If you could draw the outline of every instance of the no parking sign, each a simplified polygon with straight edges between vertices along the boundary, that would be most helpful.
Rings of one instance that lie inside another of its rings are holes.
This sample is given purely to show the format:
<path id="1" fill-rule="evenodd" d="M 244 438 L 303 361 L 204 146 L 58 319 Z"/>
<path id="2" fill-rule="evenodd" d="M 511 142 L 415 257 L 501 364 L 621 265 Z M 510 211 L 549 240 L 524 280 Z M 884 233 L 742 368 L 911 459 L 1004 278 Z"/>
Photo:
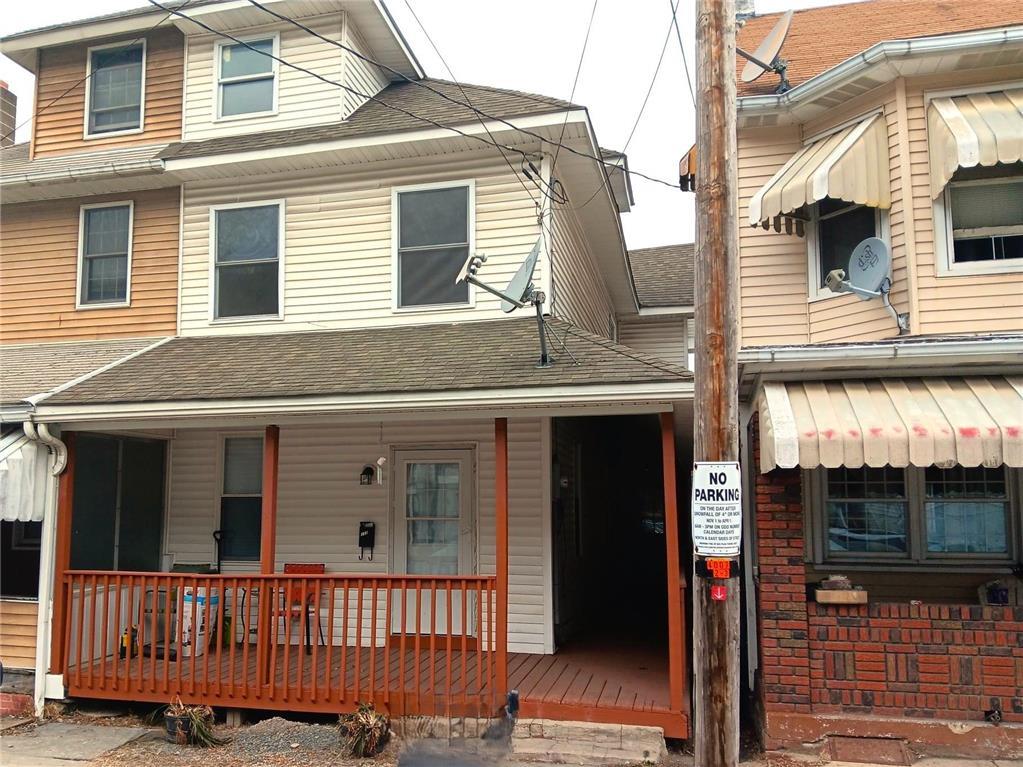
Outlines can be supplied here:
<path id="1" fill-rule="evenodd" d="M 738 462 L 698 462 L 693 465 L 692 532 L 695 555 L 707 557 L 734 557 L 739 555 L 742 526 L 741 477 Z"/>

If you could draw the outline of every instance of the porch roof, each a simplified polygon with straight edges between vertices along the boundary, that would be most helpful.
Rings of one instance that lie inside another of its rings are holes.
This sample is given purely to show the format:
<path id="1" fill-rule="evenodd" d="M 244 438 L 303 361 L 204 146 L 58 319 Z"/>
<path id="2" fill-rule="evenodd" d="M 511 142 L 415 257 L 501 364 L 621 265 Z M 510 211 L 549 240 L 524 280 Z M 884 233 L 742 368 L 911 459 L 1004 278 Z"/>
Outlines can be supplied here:
<path id="1" fill-rule="evenodd" d="M 643 383 L 690 383 L 693 376 L 685 369 L 587 332 L 561 320 L 551 319 L 550 347 L 557 362 L 547 370 L 535 367 L 540 350 L 534 318 L 350 330 L 232 336 L 178 337 L 47 398 L 46 405 L 89 405 L 127 403 L 242 400 L 339 395 L 387 394 L 399 402 L 403 395 L 434 392 Z"/>

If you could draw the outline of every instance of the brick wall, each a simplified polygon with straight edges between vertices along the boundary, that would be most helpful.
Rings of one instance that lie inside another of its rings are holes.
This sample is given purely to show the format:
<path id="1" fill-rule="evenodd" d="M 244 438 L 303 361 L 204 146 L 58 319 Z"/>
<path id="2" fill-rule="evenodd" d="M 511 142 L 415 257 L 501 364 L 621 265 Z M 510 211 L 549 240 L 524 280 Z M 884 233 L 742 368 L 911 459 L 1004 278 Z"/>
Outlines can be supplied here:
<path id="1" fill-rule="evenodd" d="M 758 596 L 762 686 L 766 712 L 873 714 L 881 716 L 982 721 L 985 710 L 1000 708 L 1005 721 L 1023 723 L 1023 608 L 897 603 L 853 606 L 820 605 L 807 601 L 800 471 L 776 470 L 756 476 L 756 517 L 759 564 Z"/>

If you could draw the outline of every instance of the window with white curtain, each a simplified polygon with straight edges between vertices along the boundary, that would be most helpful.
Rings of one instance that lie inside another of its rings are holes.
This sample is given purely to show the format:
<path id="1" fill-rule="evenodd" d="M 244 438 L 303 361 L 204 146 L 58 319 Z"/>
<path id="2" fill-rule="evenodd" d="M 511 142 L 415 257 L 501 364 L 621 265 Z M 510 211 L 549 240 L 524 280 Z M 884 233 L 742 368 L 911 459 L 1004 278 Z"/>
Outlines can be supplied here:
<path id="1" fill-rule="evenodd" d="M 953 264 L 984 262 L 1013 263 L 1023 266 L 1023 174 L 1018 175 L 950 182 L 946 192 L 947 211 L 950 210 Z"/>
<path id="2" fill-rule="evenodd" d="M 142 129 L 145 51 L 144 42 L 127 46 L 106 46 L 90 49 L 87 83 L 88 101 L 87 124 L 87 135 L 98 135 Z"/>

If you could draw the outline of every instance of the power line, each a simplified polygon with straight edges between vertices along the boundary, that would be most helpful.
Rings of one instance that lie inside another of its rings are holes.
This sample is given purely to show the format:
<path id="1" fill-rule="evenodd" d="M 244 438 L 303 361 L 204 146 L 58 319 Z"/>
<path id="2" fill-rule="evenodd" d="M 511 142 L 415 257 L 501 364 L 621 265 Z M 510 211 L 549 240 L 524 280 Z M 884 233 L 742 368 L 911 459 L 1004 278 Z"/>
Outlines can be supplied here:
<path id="1" fill-rule="evenodd" d="M 599 0 L 594 0 L 587 26 L 585 35 L 576 70 L 570 95 L 568 100 L 571 104 L 574 98 L 580 75 L 590 35 L 595 14 Z M 568 120 L 568 112 L 566 111 L 557 146 L 555 150 L 554 160 L 551 167 L 556 170 L 558 155 L 563 144 Z M 599 162 L 603 163 L 602 159 L 598 158 L 594 158 Z"/>
<path id="2" fill-rule="evenodd" d="M 4 142 L 14 136 L 18 129 L 23 127 L 68 95 L 86 81 L 96 74 L 96 70 L 93 70 L 75 82 L 63 92 L 41 107 L 34 109 L 34 114 L 15 126 L 0 139 Z M 167 12 L 165 16 L 134 39 L 124 44 L 124 47 L 129 47 L 139 42 L 169 19 L 173 12 L 168 9 L 163 9 Z M 185 0 L 180 7 L 182 9 L 188 6 L 193 0 Z"/>
<path id="3" fill-rule="evenodd" d="M 682 57 L 686 82 L 694 109 L 696 108 L 696 99 L 686 53 L 682 40 L 679 26 L 677 18 L 677 6 L 670 0 L 669 0 L 672 10 L 672 18 Z"/>

